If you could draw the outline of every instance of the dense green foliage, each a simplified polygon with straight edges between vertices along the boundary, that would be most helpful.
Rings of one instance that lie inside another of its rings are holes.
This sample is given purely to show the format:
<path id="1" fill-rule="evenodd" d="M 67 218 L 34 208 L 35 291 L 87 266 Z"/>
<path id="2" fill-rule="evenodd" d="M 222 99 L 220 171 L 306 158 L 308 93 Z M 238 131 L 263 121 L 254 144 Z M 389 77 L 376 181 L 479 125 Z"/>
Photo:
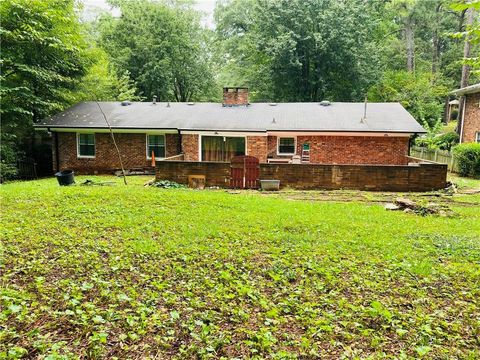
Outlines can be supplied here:
<path id="1" fill-rule="evenodd" d="M 257 93 L 257 97 L 279 101 L 318 101 L 324 99 L 349 101 L 363 98 L 368 87 L 376 81 L 378 62 L 374 44 L 371 40 L 374 32 L 374 20 L 369 14 L 368 4 L 363 1 L 342 1 L 334 0 L 312 1 L 251 1 L 236 0 L 220 4 L 216 13 L 217 31 L 222 52 L 219 60 L 225 64 L 223 81 L 247 82 Z"/>
<path id="2" fill-rule="evenodd" d="M 453 152 L 456 159 L 457 159 L 460 173 L 463 176 L 469 176 L 480 177 L 480 143 L 465 143 L 454 147 Z"/>
<path id="3" fill-rule="evenodd" d="M 1 180 L 15 176 L 15 164 L 26 155 L 39 160 L 42 155 L 33 143 L 33 123 L 62 110 L 67 106 L 82 100 L 115 100 L 134 96 L 133 83 L 128 77 L 116 75 L 108 65 L 108 60 L 102 50 L 92 46 L 92 39 L 84 25 L 78 19 L 75 6 L 76 2 L 72 0 L 61 0 L 47 1 L 35 0 L 27 2 L 20 0 L 9 0 L 0 2 L 1 34 L 2 51 L 1 57 L 0 94 L 2 103 L 0 110 L 2 120 L 1 137 Z"/>
<path id="4" fill-rule="evenodd" d="M 444 126 L 442 122 L 439 120 L 431 125 L 427 122 L 424 122 L 424 127 L 427 131 L 427 133 L 415 139 L 415 145 L 421 147 L 433 150 L 434 149 L 446 150 L 448 151 L 454 146 L 459 143 L 459 135 L 448 126 Z"/>
<path id="5" fill-rule="evenodd" d="M 369 90 L 369 99 L 378 102 L 387 102 L 392 101 L 399 102 L 421 123 L 426 123 L 432 126 L 441 119 L 442 115 L 445 98 L 449 90 L 448 86 L 432 85 L 433 75 L 429 73 L 416 73 L 403 70 L 398 71 L 388 71 L 384 73 L 382 79 L 373 87 Z"/>
<path id="6" fill-rule="evenodd" d="M 472 24 L 468 26 L 460 32 L 453 34 L 453 36 L 463 39 L 468 39 L 472 44 L 477 45 L 474 50 L 467 59 L 464 59 L 464 63 L 471 66 L 472 72 L 473 73 L 480 77 L 480 58 L 478 48 L 479 43 L 480 45 L 480 22 L 477 18 Z M 452 6 L 452 8 L 459 12 L 463 13 L 469 9 L 474 9 L 477 13 L 480 12 L 480 0 L 472 0 L 470 1 L 456 1 Z"/>
<path id="7" fill-rule="evenodd" d="M 408 101 L 407 108 L 422 121 L 433 122 L 442 116 L 444 100 L 449 90 L 457 86 L 460 78 L 463 40 L 450 34 L 464 30 L 465 17 L 464 10 L 459 8 L 457 13 L 451 7 L 452 1 L 397 0 L 386 2 L 379 1 L 341 0 L 280 1 L 260 0 L 227 0 L 219 3 L 216 10 L 216 29 L 219 52 L 220 80 L 227 84 L 231 82 L 250 85 L 254 90 L 254 99 L 268 99 L 282 101 L 315 101 L 326 98 L 334 101 L 349 100 L 362 100 L 370 86 L 373 101 Z M 395 90 L 384 93 L 383 89 L 391 87 Z"/>
<path id="8" fill-rule="evenodd" d="M 110 62 L 108 57 L 104 50 L 97 47 L 89 49 L 88 55 L 96 61 L 87 69 L 86 73 L 78 83 L 74 90 L 70 95 L 73 102 L 88 101 L 104 101 L 141 100 L 140 96 L 136 95 L 136 88 L 134 83 L 129 75 L 128 71 L 118 74 L 114 67 Z"/>
<path id="9" fill-rule="evenodd" d="M 33 123 L 54 112 L 62 110 L 67 100 L 64 94 L 73 88 L 75 80 L 83 75 L 88 62 L 85 56 L 86 45 L 81 33 L 81 28 L 78 20 L 74 13 L 74 1 L 60 0 L 48 2 L 37 0 L 27 2 L 20 0 L 9 0 L 0 2 L 1 30 L 0 34 L 2 47 L 0 85 L 2 129 L 1 133 L 2 169 L 15 164 L 17 156 L 21 151 L 29 148 Z"/>
<path id="10" fill-rule="evenodd" d="M 168 5 L 161 2 L 142 1 L 138 2 L 126 1 L 118 1 L 122 15 L 119 19 L 112 16 L 104 16 L 100 23 L 101 42 L 118 68 L 128 72 L 135 81 L 140 95 L 144 96 L 150 100 L 155 95 L 162 101 L 185 101 L 206 99 L 213 88 L 213 78 L 208 57 L 205 34 L 200 27 L 199 15 L 184 4 L 176 6 Z"/>
<path id="11" fill-rule="evenodd" d="M 282 195 L 142 187 L 146 179 L 131 177 L 127 187 L 117 178 L 117 186 L 87 186 L 59 187 L 54 179 L 2 185 L 0 275 L 1 290 L 0 303 L 0 357 L 54 358 L 158 359 L 225 358 L 287 359 L 306 358 L 450 358 L 475 359 L 480 357 L 478 344 L 480 307 L 480 195 L 460 195 L 427 198 L 424 193 L 418 200 L 450 203 L 455 213 L 453 217 L 420 216 L 383 210 L 383 202 L 394 195 L 353 192 L 336 192 L 324 195 L 329 198 L 342 196 L 350 202 L 296 201 L 274 198 Z M 362 195 L 371 202 L 362 203 L 350 201 Z M 99 181 L 113 179 L 89 177 Z"/>
<path id="12" fill-rule="evenodd" d="M 452 149 L 451 148 L 459 143 L 459 135 L 455 132 L 451 131 L 440 135 L 436 137 L 436 143 L 439 149 L 448 151 Z"/>

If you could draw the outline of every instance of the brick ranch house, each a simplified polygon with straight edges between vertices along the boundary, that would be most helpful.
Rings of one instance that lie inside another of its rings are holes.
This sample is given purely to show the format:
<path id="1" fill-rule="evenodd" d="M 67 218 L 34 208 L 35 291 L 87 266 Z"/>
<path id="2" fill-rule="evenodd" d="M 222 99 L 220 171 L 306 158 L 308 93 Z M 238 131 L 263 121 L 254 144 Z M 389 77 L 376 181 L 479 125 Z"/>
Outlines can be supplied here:
<path id="1" fill-rule="evenodd" d="M 463 110 L 459 117 L 460 121 L 460 143 L 471 142 L 475 142 L 480 143 L 480 83 L 466 87 L 461 88 L 452 92 L 452 94 L 459 96 L 464 103 Z"/>
<path id="2" fill-rule="evenodd" d="M 368 103 L 365 110 L 365 103 L 249 103 L 247 88 L 224 88 L 224 103 L 104 102 L 86 102 L 80 103 L 36 125 L 37 129 L 46 129 L 52 133 L 54 170 L 72 169 L 79 173 L 110 173 L 120 167 L 117 154 L 113 145 L 102 111 L 110 123 L 126 169 L 151 167 L 152 152 L 157 160 L 167 159 L 181 154 L 184 161 L 203 162 L 227 162 L 235 155 L 249 155 L 257 157 L 261 163 L 285 163 L 335 164 L 406 165 L 410 139 L 413 135 L 426 132 L 399 103 Z"/>

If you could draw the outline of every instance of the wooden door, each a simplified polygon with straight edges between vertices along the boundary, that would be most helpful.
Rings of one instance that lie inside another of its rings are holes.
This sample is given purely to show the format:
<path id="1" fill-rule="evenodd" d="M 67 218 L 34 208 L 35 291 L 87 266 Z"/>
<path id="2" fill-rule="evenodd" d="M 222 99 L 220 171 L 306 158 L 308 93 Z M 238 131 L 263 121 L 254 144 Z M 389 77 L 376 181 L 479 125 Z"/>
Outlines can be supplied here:
<path id="1" fill-rule="evenodd" d="M 259 161 L 256 157 L 250 156 L 237 156 L 231 159 L 231 168 L 230 187 L 235 188 L 246 189 L 257 189 L 259 182 Z"/>

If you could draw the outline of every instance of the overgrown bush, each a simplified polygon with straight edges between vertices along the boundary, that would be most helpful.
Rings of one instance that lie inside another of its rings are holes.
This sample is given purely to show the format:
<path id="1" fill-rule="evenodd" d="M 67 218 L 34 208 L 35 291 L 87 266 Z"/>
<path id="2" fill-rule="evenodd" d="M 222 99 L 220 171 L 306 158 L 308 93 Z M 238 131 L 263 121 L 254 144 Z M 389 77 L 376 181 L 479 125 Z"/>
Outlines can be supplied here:
<path id="1" fill-rule="evenodd" d="M 480 143 L 467 143 L 465 144 L 461 144 L 453 148 L 454 157 L 457 159 L 458 163 L 459 171 L 461 176 L 465 176 L 480 177 Z"/>
<path id="2" fill-rule="evenodd" d="M 442 134 L 436 137 L 434 141 L 438 148 L 442 150 L 446 150 L 450 151 L 452 147 L 459 143 L 459 135 L 455 132 L 447 132 L 449 133 Z"/>
<path id="3" fill-rule="evenodd" d="M 14 179 L 17 174 L 17 169 L 15 165 L 4 163 L 2 160 L 0 163 L 0 183 L 3 183 L 4 181 Z"/>
<path id="4" fill-rule="evenodd" d="M 17 160 L 17 150 L 15 144 L 16 137 L 10 134 L 2 133 L 0 139 L 0 183 L 4 182 L 4 181 L 13 179 L 17 174 L 17 166 L 16 168 Z"/>
<path id="5" fill-rule="evenodd" d="M 439 147 L 436 143 L 436 139 L 437 135 L 441 130 L 443 125 L 440 119 L 437 119 L 433 124 L 427 123 L 429 122 L 424 121 L 422 125 L 427 131 L 427 133 L 415 139 L 415 145 L 421 147 L 429 149 L 436 149 Z"/>
<path id="6" fill-rule="evenodd" d="M 435 123 L 431 124 L 427 122 L 423 122 L 423 126 L 427 131 L 427 133 L 415 139 L 415 145 L 421 147 L 433 150 L 437 149 L 450 151 L 453 145 L 458 144 L 459 140 L 459 136 L 455 131 L 451 131 L 441 134 L 441 131 L 450 130 L 448 129 L 444 129 L 444 125 L 439 118 Z"/>

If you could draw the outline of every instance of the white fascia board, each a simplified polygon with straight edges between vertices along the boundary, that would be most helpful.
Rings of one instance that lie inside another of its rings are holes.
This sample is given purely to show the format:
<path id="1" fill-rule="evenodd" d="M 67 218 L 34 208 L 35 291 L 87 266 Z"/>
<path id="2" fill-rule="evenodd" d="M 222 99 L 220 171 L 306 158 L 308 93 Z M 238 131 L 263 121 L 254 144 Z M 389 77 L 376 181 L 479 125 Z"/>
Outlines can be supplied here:
<path id="1" fill-rule="evenodd" d="M 180 134 L 191 135 L 213 136 L 238 137 L 259 136 L 267 136 L 267 132 L 245 132 L 237 131 L 239 132 L 231 131 L 188 131 L 182 130 L 181 129 Z"/>
<path id="2" fill-rule="evenodd" d="M 104 128 L 65 128 L 45 127 L 43 128 L 35 127 L 36 130 L 48 130 L 52 132 L 67 132 L 90 133 L 109 133 L 111 130 Z M 117 129 L 113 128 L 113 133 L 130 133 L 153 134 L 178 134 L 178 131 L 175 129 L 164 129 L 166 130 L 158 129 Z"/>
<path id="3" fill-rule="evenodd" d="M 333 132 L 335 131 L 327 132 L 316 132 L 312 131 L 308 132 L 284 131 L 271 131 L 267 132 L 268 137 L 269 136 L 292 137 L 301 136 L 351 136 L 366 137 L 364 136 L 373 137 L 410 137 L 415 133 L 407 133 L 385 132 Z"/>

